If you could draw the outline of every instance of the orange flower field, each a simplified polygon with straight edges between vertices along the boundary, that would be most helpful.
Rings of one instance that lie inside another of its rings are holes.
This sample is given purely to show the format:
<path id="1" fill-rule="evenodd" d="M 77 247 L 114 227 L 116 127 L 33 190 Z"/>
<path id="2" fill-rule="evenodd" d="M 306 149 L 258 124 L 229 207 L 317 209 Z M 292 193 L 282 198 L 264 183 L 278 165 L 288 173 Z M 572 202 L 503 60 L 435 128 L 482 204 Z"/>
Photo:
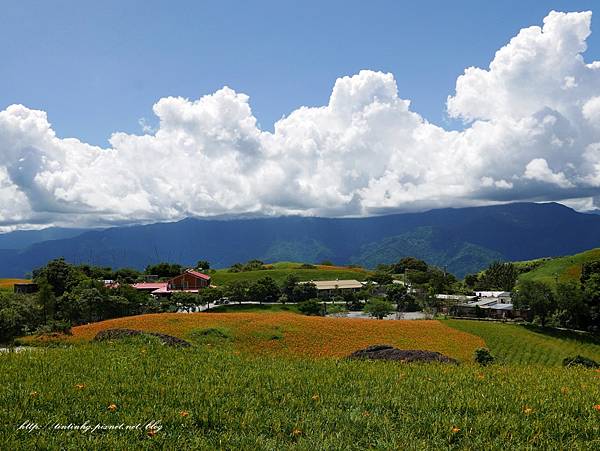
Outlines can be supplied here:
<path id="1" fill-rule="evenodd" d="M 15 283 L 28 283 L 32 281 L 28 279 L 6 278 L 4 279 L 0 279 L 0 289 L 7 289 L 12 290 Z"/>
<path id="2" fill-rule="evenodd" d="M 470 360 L 475 349 L 486 345 L 482 339 L 474 335 L 451 328 L 435 320 L 405 320 L 383 321 L 363 319 L 312 317 L 288 313 L 197 313 L 193 314 L 163 313 L 120 318 L 74 327 L 72 336 L 60 336 L 60 341 L 77 342 L 92 340 L 99 331 L 111 328 L 127 328 L 168 334 L 189 340 L 193 332 L 214 328 L 222 328 L 229 332 L 233 346 L 236 350 L 253 354 L 272 354 L 311 357 L 344 357 L 357 350 L 373 344 L 389 344 L 405 349 L 417 349 L 437 351 L 463 361 Z"/>

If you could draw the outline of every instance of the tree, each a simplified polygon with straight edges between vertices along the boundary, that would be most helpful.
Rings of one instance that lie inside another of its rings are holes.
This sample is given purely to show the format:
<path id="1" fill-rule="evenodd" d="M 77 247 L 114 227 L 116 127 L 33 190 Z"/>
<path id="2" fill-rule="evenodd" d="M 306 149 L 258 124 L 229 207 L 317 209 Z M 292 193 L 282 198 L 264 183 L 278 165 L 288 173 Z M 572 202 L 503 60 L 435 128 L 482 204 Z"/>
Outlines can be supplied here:
<path id="1" fill-rule="evenodd" d="M 520 283 L 513 295 L 513 303 L 515 308 L 520 309 L 530 309 L 532 314 L 539 319 L 542 326 L 545 326 L 547 318 L 556 310 L 556 302 L 554 294 L 551 288 L 544 283 L 537 281 L 527 280 Z"/>
<path id="2" fill-rule="evenodd" d="M 145 270 L 145 275 L 155 275 L 161 278 L 171 278 L 180 275 L 183 271 L 183 267 L 178 264 L 173 264 L 166 262 L 162 262 L 157 264 L 152 265 L 148 265 Z"/>
<path id="3" fill-rule="evenodd" d="M 40 307 L 41 305 L 43 322 L 46 323 L 49 319 L 53 319 L 54 315 L 55 300 L 56 300 L 52 287 L 45 278 L 39 279 L 38 277 L 37 281 L 39 289 L 37 295 L 37 300 Z"/>
<path id="4" fill-rule="evenodd" d="M 569 328 L 584 329 L 587 327 L 589 320 L 589 310 L 584 292 L 578 284 L 574 282 L 562 282 L 557 284 L 556 289 L 556 302 L 558 313 L 558 317 L 561 326 Z"/>
<path id="5" fill-rule="evenodd" d="M 10 342 L 16 337 L 20 336 L 36 329 L 41 323 L 41 312 L 39 307 L 36 303 L 35 297 L 26 295 L 7 293 L 0 293 L 0 343 L 6 343 Z"/>
<path id="6" fill-rule="evenodd" d="M 390 302 L 395 303 L 397 311 L 402 312 L 408 307 L 408 293 L 407 289 L 404 285 L 400 284 L 392 284 L 387 286 L 386 290 L 387 298 Z"/>
<path id="7" fill-rule="evenodd" d="M 299 303 L 298 310 L 302 313 L 306 315 L 321 315 L 322 307 L 318 299 L 308 299 Z"/>
<path id="8" fill-rule="evenodd" d="M 195 268 L 201 271 L 206 271 L 210 269 L 210 263 L 206 260 L 199 260 L 196 264 Z"/>
<path id="9" fill-rule="evenodd" d="M 286 295 L 287 296 L 288 300 L 292 301 L 293 297 L 293 292 L 299 280 L 299 278 L 293 274 L 289 274 L 284 281 L 282 286 L 281 289 L 282 293 Z"/>
<path id="10" fill-rule="evenodd" d="M 48 283 L 53 291 L 55 296 L 61 296 L 66 290 L 75 286 L 83 279 L 86 278 L 84 274 L 68 263 L 63 258 L 59 258 L 50 261 L 43 267 L 33 271 L 33 280 L 37 283 Z"/>
<path id="11" fill-rule="evenodd" d="M 386 285 L 390 284 L 394 281 L 393 280 L 392 276 L 388 273 L 384 272 L 375 272 L 375 273 L 368 277 L 367 280 L 374 282 L 375 282 L 380 285 Z"/>
<path id="12" fill-rule="evenodd" d="M 291 301 L 299 303 L 318 297 L 318 291 L 315 284 L 311 282 L 302 282 L 304 283 L 299 283 L 293 288 L 292 294 Z"/>
<path id="13" fill-rule="evenodd" d="M 513 290 L 519 275 L 519 271 L 514 264 L 509 262 L 505 263 L 497 262 L 492 262 L 479 279 L 478 286 L 482 289 L 510 291 Z"/>
<path id="14" fill-rule="evenodd" d="M 226 293 L 229 298 L 232 302 L 236 302 L 241 304 L 250 300 L 249 296 L 250 286 L 249 282 L 242 280 L 236 280 L 227 286 Z"/>
<path id="15" fill-rule="evenodd" d="M 465 285 L 470 288 L 475 288 L 478 282 L 479 278 L 478 274 L 467 274 L 464 279 Z"/>
<path id="16" fill-rule="evenodd" d="M 134 283 L 140 278 L 141 274 L 140 272 L 134 269 L 128 268 L 121 268 L 114 272 L 114 279 L 120 282 L 130 284 Z"/>
<path id="17" fill-rule="evenodd" d="M 422 272 L 427 272 L 428 266 L 426 262 L 422 260 L 412 257 L 404 257 L 396 263 L 392 265 L 391 264 L 393 273 L 398 274 L 404 274 L 408 270 Z"/>
<path id="18" fill-rule="evenodd" d="M 600 274 L 600 260 L 593 260 L 595 261 L 590 261 L 582 263 L 582 267 L 580 279 L 582 286 L 585 286 L 589 278 L 594 274 Z"/>
<path id="19" fill-rule="evenodd" d="M 588 277 L 585 283 L 584 290 L 586 303 L 589 314 L 588 330 L 595 333 L 600 332 L 600 274 L 594 273 Z"/>
<path id="20" fill-rule="evenodd" d="M 257 281 L 251 285 L 250 290 L 250 297 L 255 300 L 258 300 L 261 305 L 263 301 L 268 303 L 277 302 L 280 296 L 281 291 L 275 280 L 268 276 Z"/>
<path id="21" fill-rule="evenodd" d="M 447 293 L 452 291 L 452 285 L 456 282 L 456 278 L 453 274 L 446 272 L 434 267 L 430 267 L 428 272 L 429 276 L 429 286 L 433 289 L 435 293 Z"/>
<path id="22" fill-rule="evenodd" d="M 208 288 L 200 290 L 199 295 L 199 305 L 208 305 L 216 303 L 216 301 L 220 300 L 224 295 L 224 290 L 218 287 Z"/>
<path id="23" fill-rule="evenodd" d="M 382 319 L 386 316 L 393 312 L 393 305 L 388 301 L 378 298 L 372 298 L 367 301 L 364 308 L 364 311 L 369 314 L 369 315 L 378 319 Z"/>

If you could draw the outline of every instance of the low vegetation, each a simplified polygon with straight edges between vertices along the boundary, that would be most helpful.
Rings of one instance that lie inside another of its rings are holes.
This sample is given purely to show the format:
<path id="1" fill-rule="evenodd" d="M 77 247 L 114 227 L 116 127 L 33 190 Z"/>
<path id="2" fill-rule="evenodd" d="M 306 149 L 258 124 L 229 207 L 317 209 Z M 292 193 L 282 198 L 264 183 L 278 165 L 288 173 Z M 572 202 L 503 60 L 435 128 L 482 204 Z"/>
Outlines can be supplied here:
<path id="1" fill-rule="evenodd" d="M 564 358 L 575 355 L 581 355 L 594 360 L 600 360 L 600 339 L 589 334 L 551 329 L 545 329 L 533 326 L 469 320 L 446 320 L 442 322 L 450 327 L 478 336 L 484 340 L 487 347 L 499 363 L 515 365 L 534 365 L 561 366 Z"/>
<path id="2" fill-rule="evenodd" d="M 596 449 L 599 440 L 600 398 L 599 373 L 591 369 L 532 366 L 415 364 L 331 359 L 298 359 L 279 356 L 253 356 L 226 345 L 196 345 L 186 349 L 164 347 L 154 339 L 138 337 L 133 339 L 0 355 L 0 405 L 11 407 L 0 410 L 0 433 L 3 449 L 172 449 L 350 449 Z M 59 429 L 70 424 L 90 427 L 87 431 Z M 369 320 L 371 326 L 392 323 Z M 427 330 L 429 323 L 414 322 Z M 162 323 L 168 324 L 172 318 L 167 316 Z M 123 429 L 106 429 L 123 424 Z"/>

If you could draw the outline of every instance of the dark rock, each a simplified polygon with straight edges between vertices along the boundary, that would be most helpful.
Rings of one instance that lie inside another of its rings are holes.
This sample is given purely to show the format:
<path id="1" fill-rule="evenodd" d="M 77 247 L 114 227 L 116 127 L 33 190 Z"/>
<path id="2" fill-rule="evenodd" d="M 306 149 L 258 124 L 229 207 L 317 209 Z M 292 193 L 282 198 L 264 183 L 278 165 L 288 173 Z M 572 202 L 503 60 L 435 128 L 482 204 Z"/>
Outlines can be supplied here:
<path id="1" fill-rule="evenodd" d="M 401 350 L 389 345 L 378 344 L 370 346 L 364 349 L 353 352 L 348 358 L 353 359 L 381 360 L 398 361 L 405 363 L 418 362 L 437 362 L 458 364 L 459 362 L 438 352 L 422 350 Z"/>
<path id="2" fill-rule="evenodd" d="M 162 343 L 169 346 L 191 347 L 191 344 L 183 339 L 165 334 L 129 329 L 116 328 L 114 329 L 108 329 L 98 332 L 93 341 L 102 341 L 144 335 L 153 336 L 159 338 Z"/>

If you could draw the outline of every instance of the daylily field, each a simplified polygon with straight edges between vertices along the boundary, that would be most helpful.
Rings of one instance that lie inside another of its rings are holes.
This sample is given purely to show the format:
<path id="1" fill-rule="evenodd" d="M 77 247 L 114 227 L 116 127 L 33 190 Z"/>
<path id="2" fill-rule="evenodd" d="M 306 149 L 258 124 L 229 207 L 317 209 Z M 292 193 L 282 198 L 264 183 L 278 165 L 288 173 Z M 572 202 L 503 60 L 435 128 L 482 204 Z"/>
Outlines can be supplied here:
<path id="1" fill-rule="evenodd" d="M 592 369 L 564 368 L 554 359 L 535 359 L 534 352 L 581 353 L 593 358 L 600 355 L 600 345 L 571 337 L 556 337 L 514 326 L 489 323 L 437 321 L 383 321 L 307 317 L 288 313 L 243 313 L 201 314 L 146 315 L 75 327 L 72 336 L 58 337 L 35 350 L 0 355 L 0 406 L 0 440 L 3 449 L 311 449 L 598 449 L 600 445 L 600 372 Z M 342 358 L 351 352 L 372 343 L 389 343 L 399 347 L 436 350 L 461 360 L 461 365 L 352 361 Z M 140 337 L 104 342 L 90 341 L 99 330 L 115 327 L 133 328 L 176 335 L 193 343 L 190 348 L 170 348 L 153 339 Z M 499 362 L 485 368 L 472 363 L 473 350 L 487 344 Z M 87 423 L 89 430 L 72 429 Z"/>
<path id="2" fill-rule="evenodd" d="M 211 337 L 210 329 L 219 329 L 226 338 L 219 343 L 227 343 L 237 350 L 254 355 L 259 354 L 310 357 L 344 357 L 356 350 L 374 344 L 383 343 L 406 349 L 421 349 L 437 351 L 460 360 L 470 360 L 475 349 L 485 345 L 484 341 L 478 336 L 449 327 L 439 321 L 377 321 L 365 319 L 314 317 L 290 313 L 214 313 L 174 314 L 152 314 L 121 318 L 75 327 L 72 336 L 60 336 L 50 341 L 75 343 L 92 340 L 99 331 L 111 328 L 125 328 L 157 332 L 192 340 L 209 329 L 204 341 Z"/>

